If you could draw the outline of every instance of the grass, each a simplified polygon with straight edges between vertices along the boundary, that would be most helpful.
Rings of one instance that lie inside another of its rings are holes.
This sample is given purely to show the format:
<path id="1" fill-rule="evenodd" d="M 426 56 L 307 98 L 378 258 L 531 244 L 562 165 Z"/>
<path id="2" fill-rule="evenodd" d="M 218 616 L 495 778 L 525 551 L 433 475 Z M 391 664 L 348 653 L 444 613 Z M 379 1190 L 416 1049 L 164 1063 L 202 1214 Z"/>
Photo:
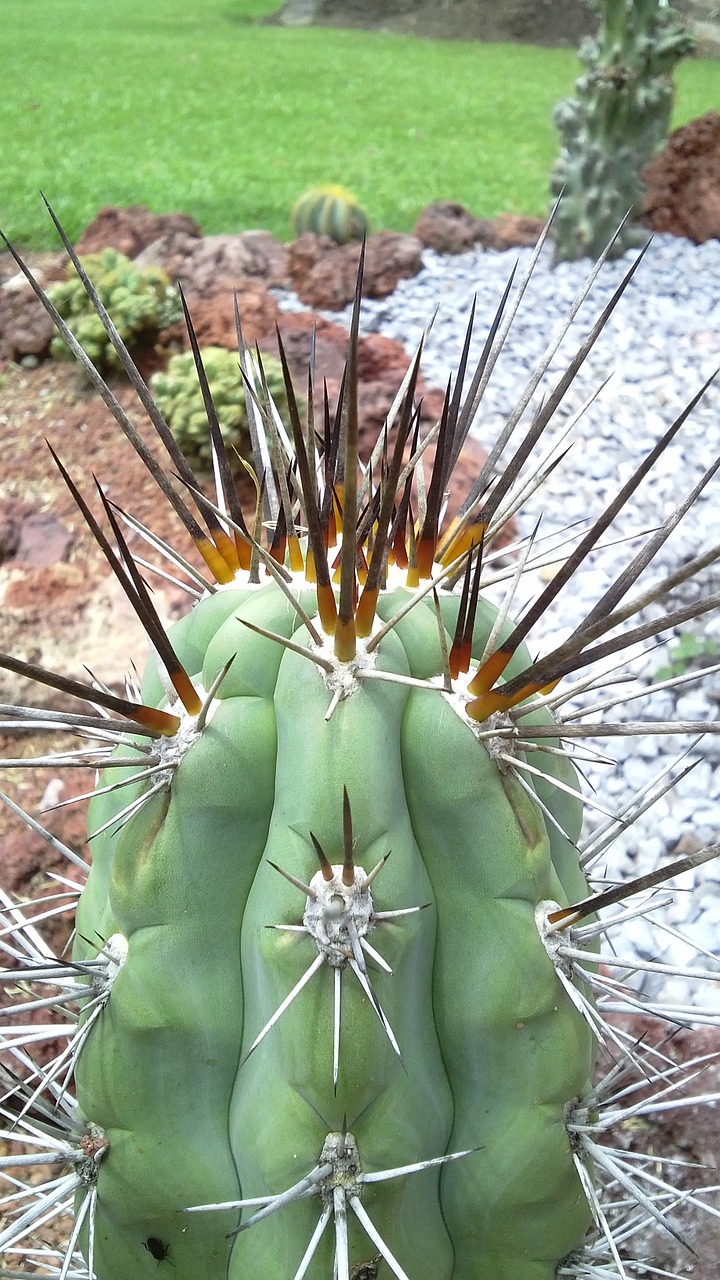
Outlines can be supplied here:
<path id="1" fill-rule="evenodd" d="M 558 144 L 549 116 L 554 103 L 571 92 L 580 67 L 573 51 L 520 46 L 437 41 L 356 31 L 258 26 L 253 21 L 279 6 L 272 0 L 114 0 L 111 6 L 93 0 L 2 0 L 6 50 L 0 108 L 0 226 L 13 241 L 27 248 L 46 248 L 56 243 L 38 193 L 42 189 L 74 239 L 102 205 L 143 203 L 158 212 L 181 210 L 195 216 L 207 234 L 263 226 L 282 238 L 289 238 L 288 212 L 298 195 L 313 182 L 337 181 L 353 190 L 377 228 L 410 229 L 421 207 L 436 199 L 456 199 L 482 217 L 505 211 L 543 215 L 548 203 L 548 177 Z M 719 63 L 688 60 L 678 68 L 675 126 L 703 113 L 717 101 Z"/>

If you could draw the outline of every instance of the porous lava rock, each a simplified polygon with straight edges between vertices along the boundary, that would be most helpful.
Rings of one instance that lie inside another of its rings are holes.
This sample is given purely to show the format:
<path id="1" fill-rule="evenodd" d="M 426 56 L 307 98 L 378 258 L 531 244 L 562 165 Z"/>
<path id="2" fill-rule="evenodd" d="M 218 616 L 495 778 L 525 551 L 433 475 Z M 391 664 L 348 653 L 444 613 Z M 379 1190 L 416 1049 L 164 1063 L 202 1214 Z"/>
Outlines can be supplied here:
<path id="1" fill-rule="evenodd" d="M 172 279 L 177 281 L 190 262 L 193 254 L 202 244 L 202 240 L 185 232 L 175 230 L 161 236 L 142 249 L 133 260 L 138 269 L 161 268 Z"/>
<path id="2" fill-rule="evenodd" d="M 408 356 L 400 342 L 380 335 L 368 334 L 358 340 L 359 409 L 359 453 L 363 462 L 367 463 L 386 417 L 408 368 Z M 296 386 L 301 392 L 306 383 L 314 326 L 315 330 L 315 393 L 318 401 L 326 385 L 332 413 L 336 406 L 347 352 L 348 334 L 343 327 L 321 317 L 313 317 L 309 312 L 285 312 L 279 322 L 283 345 Z M 486 451 L 478 441 L 468 438 L 448 484 L 446 522 L 455 515 L 488 457 Z M 416 399 L 421 401 L 421 436 L 437 423 L 442 413 L 444 393 L 436 388 L 427 388 L 421 375 L 417 382 Z M 503 546 L 517 536 L 517 525 L 511 520 L 495 541 L 494 546 Z M 430 444 L 424 453 L 425 475 L 429 485 L 436 447 Z M 276 354 L 275 332 L 258 341 L 261 349 Z"/>
<path id="3" fill-rule="evenodd" d="M 488 458 L 487 452 L 479 441 L 468 436 L 450 477 L 445 493 L 446 504 L 444 522 L 445 527 L 455 517 Z M 505 547 L 518 538 L 518 526 L 513 516 L 493 539 L 492 545 L 495 549 Z M 423 455 L 426 482 L 429 486 L 435 455 L 435 444 L 430 444 Z"/>
<path id="4" fill-rule="evenodd" d="M 221 287 L 213 293 L 188 293 L 186 299 L 195 332 L 200 346 L 220 346 L 232 350 L 237 350 L 237 340 L 233 296 L 237 296 L 244 342 L 251 346 L 261 339 L 266 340 L 268 334 L 273 333 L 280 314 L 276 301 L 262 280 L 250 277 L 237 279 L 232 286 Z M 163 347 L 178 347 L 184 350 L 190 349 L 186 325 L 182 320 L 159 333 L 158 344 Z"/>
<path id="5" fill-rule="evenodd" d="M 200 225 L 191 217 L 183 213 L 155 214 L 141 204 L 127 207 L 105 206 L 84 230 L 75 246 L 77 254 L 85 255 L 112 248 L 132 259 L 150 244 L 162 237 L 179 232 L 196 239 L 202 236 Z"/>
<path id="6" fill-rule="evenodd" d="M 697 244 L 720 237 L 720 113 L 710 111 L 671 133 L 666 145 L 642 171 L 644 194 L 642 222 L 652 230 L 684 237 Z"/>
<path id="7" fill-rule="evenodd" d="M 490 221 L 487 239 L 482 241 L 486 248 L 501 252 L 518 247 L 533 247 L 537 244 L 545 224 L 543 220 L 530 215 L 514 214 L 500 214 Z"/>
<path id="8" fill-rule="evenodd" d="M 315 394 L 319 413 L 326 387 L 331 413 L 335 411 L 348 348 L 348 334 L 345 328 L 321 317 L 314 317 L 310 312 L 286 312 L 280 317 L 279 324 L 284 349 L 295 385 L 302 395 L 307 384 L 307 373 L 315 329 Z M 361 458 L 366 461 L 408 367 L 408 357 L 400 342 L 378 335 L 363 335 L 358 341 L 359 447 Z M 442 392 L 425 389 L 421 378 L 417 395 L 423 397 L 422 424 L 429 427 L 436 423 L 442 410 Z M 277 357 L 277 340 L 274 327 L 257 339 L 261 351 Z"/>
<path id="9" fill-rule="evenodd" d="M 4 254 L 0 288 L 0 360 L 20 360 L 27 356 L 43 356 L 47 350 L 54 331 L 54 325 L 29 284 L 9 254 Z M 68 260 L 65 254 L 27 254 L 25 259 L 39 282 L 45 287 L 65 277 L 65 266 Z"/>
<path id="10" fill-rule="evenodd" d="M 276 308 L 263 329 L 265 314 L 261 306 L 254 310 L 255 290 L 264 288 L 260 282 L 247 281 L 247 289 L 238 299 L 245 341 L 258 345 L 262 353 L 277 356 L 276 318 L 280 330 L 285 354 L 297 389 L 302 394 L 306 385 L 314 333 L 314 386 L 318 407 L 327 389 L 331 415 L 335 412 L 347 355 L 348 333 L 342 326 L 306 311 L 278 313 Z M 363 462 L 367 463 L 380 430 L 408 368 L 408 355 L 400 343 L 385 336 L 370 334 L 359 337 L 358 343 L 359 409 L 359 451 Z M 236 347 L 235 321 L 232 301 L 226 293 L 210 298 L 190 298 L 189 307 L 200 345 L 221 345 L 233 351 Z M 447 517 L 454 515 L 488 456 L 481 445 L 471 438 L 466 444 L 449 484 Z M 425 431 L 433 427 L 441 416 L 444 396 L 442 390 L 426 387 L 421 376 L 418 381 L 416 396 L 421 402 L 420 424 Z M 185 348 L 189 346 L 184 326 L 178 325 L 161 333 L 160 339 L 163 344 L 175 343 Z M 424 454 L 426 478 L 429 483 L 435 451 L 431 444 Z M 514 526 L 509 526 L 496 543 L 503 546 L 514 534 Z"/>
<path id="11" fill-rule="evenodd" d="M 50 512 L 34 510 L 30 505 L 12 498 L 0 499 L 0 565 L 6 562 L 20 564 L 38 569 L 45 569 L 68 558 L 72 540 L 71 532 Z"/>
<path id="12" fill-rule="evenodd" d="M 137 259 L 137 266 L 161 266 L 172 279 L 178 281 L 186 292 L 204 298 L 213 296 L 223 289 L 230 292 L 248 278 L 264 282 L 268 286 L 286 284 L 288 249 L 267 231 L 251 230 L 241 233 L 206 236 L 199 240 L 171 232 L 152 243 Z"/>
<path id="13" fill-rule="evenodd" d="M 337 245 L 330 237 L 317 236 L 309 232 L 301 236 L 290 246 L 287 267 L 290 284 L 305 305 L 321 309 L 339 310 L 353 299 L 361 248 L 359 244 Z M 384 297 L 394 291 L 400 279 L 412 277 L 418 273 L 422 264 L 422 245 L 418 237 L 387 231 L 368 236 L 366 247 L 363 295 L 372 298 Z"/>
<path id="14" fill-rule="evenodd" d="M 427 247 L 439 253 L 458 254 L 467 251 L 489 234 L 491 225 L 489 221 L 478 219 L 461 204 L 450 201 L 437 201 L 426 207 L 419 216 L 413 229 L 413 234 Z"/>
<path id="15" fill-rule="evenodd" d="M 54 325 L 30 287 L 13 290 L 4 285 L 0 290 L 0 358 L 8 360 L 20 360 L 27 356 L 40 356 L 46 353 L 54 332 Z"/>
<path id="16" fill-rule="evenodd" d="M 541 220 L 528 215 L 501 214 L 492 219 L 478 219 L 460 203 L 440 201 L 427 206 L 420 215 L 414 227 L 414 235 L 418 237 L 424 246 L 439 253 L 456 254 L 466 252 L 479 243 L 483 248 L 502 251 L 515 247 L 534 246 L 538 240 L 544 225 Z"/>

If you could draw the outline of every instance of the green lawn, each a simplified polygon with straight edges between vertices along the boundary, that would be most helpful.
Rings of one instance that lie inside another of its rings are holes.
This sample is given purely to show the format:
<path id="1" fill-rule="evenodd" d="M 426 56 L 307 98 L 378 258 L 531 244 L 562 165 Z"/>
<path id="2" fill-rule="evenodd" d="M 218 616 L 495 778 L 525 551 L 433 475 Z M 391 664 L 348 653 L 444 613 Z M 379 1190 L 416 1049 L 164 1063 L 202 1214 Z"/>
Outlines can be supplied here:
<path id="1" fill-rule="evenodd" d="M 251 20 L 278 7 L 275 0 L 45 0 L 1 0 L 4 60 L 0 115 L 0 227 L 18 244 L 39 249 L 56 243 L 38 193 L 43 190 L 73 238 L 103 204 L 144 203 L 157 212 L 181 210 L 196 216 L 206 233 L 263 227 L 286 239 L 289 235 L 288 211 L 297 195 L 314 182 L 340 182 L 356 193 L 376 228 L 410 229 L 421 207 L 436 199 L 458 199 L 480 217 L 508 210 L 543 215 L 547 206 L 548 174 L 558 146 L 549 115 L 556 100 L 570 92 L 580 68 L 572 51 L 436 40 L 327 29 L 256 27 Z M 676 126 L 717 104 L 720 93 L 720 62 L 685 62 L 677 72 Z"/>

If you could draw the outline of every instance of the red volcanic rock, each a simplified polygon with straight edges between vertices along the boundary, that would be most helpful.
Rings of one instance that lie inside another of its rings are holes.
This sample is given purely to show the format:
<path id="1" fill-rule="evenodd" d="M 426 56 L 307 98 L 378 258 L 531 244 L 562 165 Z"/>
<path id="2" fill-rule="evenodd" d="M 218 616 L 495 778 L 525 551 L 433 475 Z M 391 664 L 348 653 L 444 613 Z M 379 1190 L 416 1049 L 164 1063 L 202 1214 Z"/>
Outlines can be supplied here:
<path id="1" fill-rule="evenodd" d="M 55 327 L 29 284 L 7 253 L 3 258 L 2 284 L 0 284 L 0 359 L 20 360 L 26 355 L 41 356 L 46 352 Z M 37 280 L 45 287 L 54 282 L 65 278 L 66 254 L 27 254 L 27 263 L 32 269 Z"/>
<path id="2" fill-rule="evenodd" d="M 488 458 L 487 452 L 476 438 L 468 437 L 448 482 L 446 493 L 446 509 L 444 523 L 445 528 L 458 512 Z M 505 546 L 517 537 L 517 526 L 513 517 L 502 529 L 492 543 L 495 548 Z M 429 486 L 435 454 L 435 446 L 430 444 L 423 455 L 426 481 Z"/>
<path id="3" fill-rule="evenodd" d="M 310 359 L 313 330 L 315 325 L 315 379 L 316 415 L 321 415 L 324 385 L 327 389 L 331 413 L 335 410 L 347 352 L 348 334 L 346 329 L 321 317 L 315 317 L 309 312 L 284 312 L 279 322 L 283 345 L 295 384 L 300 394 L 304 394 L 307 383 L 307 370 Z M 407 354 L 399 342 L 377 335 L 367 335 L 359 337 L 358 350 L 360 455 L 366 461 L 408 367 L 409 361 Z M 425 391 L 421 379 L 417 396 L 424 396 L 422 421 L 428 428 L 436 423 L 442 407 L 442 393 Z M 274 330 L 258 340 L 262 350 L 277 356 L 277 342 Z"/>
<path id="4" fill-rule="evenodd" d="M 409 365 L 408 355 L 400 343 L 378 335 L 364 335 L 358 341 L 359 403 L 359 450 L 362 461 L 367 463 L 379 433 Z M 309 312 L 287 312 L 282 315 L 279 326 L 286 355 L 298 390 L 302 392 L 306 384 L 313 329 L 315 322 L 315 393 L 318 406 L 321 402 L 323 384 L 327 384 L 331 413 L 335 409 L 347 351 L 348 336 L 345 329 L 321 317 L 314 318 Z M 479 442 L 470 438 L 463 449 L 448 484 L 446 522 L 456 514 L 487 458 L 487 453 Z M 442 413 L 444 394 L 441 390 L 426 387 L 420 376 L 415 397 L 422 402 L 420 419 L 421 431 L 427 432 L 436 424 Z M 504 546 L 517 535 L 516 523 L 511 520 L 495 541 L 494 546 Z M 435 452 L 433 444 L 424 453 L 426 479 L 429 483 Z M 261 349 L 275 353 L 275 333 L 260 341 Z"/>
<path id="5" fill-rule="evenodd" d="M 203 240 L 181 230 L 173 230 L 155 239 L 138 253 L 134 259 L 134 263 L 139 269 L 160 268 L 174 280 L 178 280 L 182 275 L 184 287 L 187 287 L 187 272 L 194 252 L 203 244 Z"/>
<path id="6" fill-rule="evenodd" d="M 487 240 L 483 241 L 486 248 L 502 251 L 517 247 L 532 247 L 536 245 L 545 224 L 543 220 L 529 215 L 513 214 L 500 214 L 490 221 L 490 229 Z"/>
<path id="7" fill-rule="evenodd" d="M 672 132 L 664 149 L 643 169 L 642 177 L 645 188 L 642 222 L 653 230 L 684 237 L 698 244 L 713 238 L 720 238 L 720 114 L 710 110 L 705 115 Z"/>
<path id="8" fill-rule="evenodd" d="M 306 233 L 290 246 L 288 260 L 289 283 L 305 305 L 321 309 L 340 309 L 353 299 L 360 251 L 359 244 L 339 246 L 328 237 Z M 416 237 L 392 232 L 380 232 L 367 237 L 364 282 L 364 296 L 374 298 L 385 297 L 395 289 L 399 280 L 417 274 L 421 267 L 422 244 Z"/>
<path id="9" fill-rule="evenodd" d="M 280 315 L 277 303 L 261 280 L 247 278 L 235 280 L 234 286 L 227 286 L 212 294 L 187 293 L 186 298 L 199 346 L 222 346 L 234 351 L 237 347 L 234 307 L 234 293 L 237 293 L 244 342 L 250 345 L 274 331 L 276 322 Z M 159 344 L 165 347 L 176 345 L 188 350 L 189 344 L 186 327 L 183 320 L 162 331 L 159 336 Z"/>
<path id="10" fill-rule="evenodd" d="M 427 247 L 439 253 L 456 254 L 467 251 L 489 234 L 491 226 L 490 221 L 478 219 L 459 203 L 447 201 L 437 201 L 427 207 L 421 212 L 412 233 Z"/>
<path id="11" fill-rule="evenodd" d="M 262 281 L 269 285 L 277 285 L 286 283 L 288 248 L 268 232 L 252 230 L 237 234 L 208 236 L 198 240 L 173 232 L 159 238 L 138 256 L 137 266 L 160 266 L 174 279 L 179 281 L 186 292 L 205 297 L 213 296 L 222 289 L 230 290 L 250 278 Z"/>
<path id="12" fill-rule="evenodd" d="M 327 388 L 331 414 L 335 412 L 347 353 L 348 333 L 343 327 L 306 311 L 283 313 L 278 320 L 283 346 L 299 394 L 305 393 L 314 329 L 315 335 L 315 377 L 316 415 L 320 414 L 324 389 Z M 363 335 L 358 341 L 359 409 L 359 450 L 362 460 L 366 463 L 408 367 L 409 357 L 400 342 L 378 335 Z M 236 345 L 232 304 L 226 295 L 211 299 L 194 299 L 189 305 L 201 345 L 215 344 L 234 349 Z M 449 481 L 447 517 L 452 518 L 471 487 L 488 454 L 477 441 L 469 439 Z M 252 297 L 252 291 L 239 300 L 244 335 L 248 341 L 257 342 L 262 352 L 277 356 L 277 344 L 274 319 L 262 332 L 258 327 L 260 318 L 249 315 L 244 306 L 246 296 Z M 422 401 L 421 426 L 426 432 L 435 425 L 442 412 L 444 394 L 440 389 L 427 388 L 420 377 L 416 397 Z M 424 454 L 426 477 L 429 482 L 435 451 L 431 444 Z M 174 335 L 188 345 L 178 325 L 162 334 L 162 341 Z M 514 535 L 512 524 L 495 545 L 502 545 Z"/>
<path id="13" fill-rule="evenodd" d="M 487 249 L 502 251 L 515 247 L 535 246 L 544 225 L 542 220 L 527 215 L 501 214 L 493 219 L 478 219 L 460 204 L 442 201 L 429 205 L 420 215 L 414 229 L 414 233 L 424 245 L 440 253 L 455 254 L 465 252 L 478 244 Z"/>
<path id="14" fill-rule="evenodd" d="M 82 233 L 75 246 L 78 253 L 86 255 L 108 248 L 112 248 L 132 259 L 155 240 L 172 233 L 181 232 L 191 237 L 198 238 L 202 235 L 200 225 L 189 215 L 178 213 L 156 215 L 141 204 L 125 208 L 113 206 L 104 207 Z"/>
<path id="15" fill-rule="evenodd" d="M 305 395 L 313 334 L 315 328 L 315 391 L 319 414 L 326 386 L 331 412 L 335 410 L 347 354 L 348 334 L 346 329 L 308 311 L 280 313 L 274 300 L 260 280 L 242 281 L 238 301 L 244 339 L 249 345 L 257 343 L 263 353 L 277 357 L 278 351 L 275 324 L 279 326 L 288 363 L 299 394 Z M 366 460 L 408 367 L 408 356 L 400 343 L 379 335 L 360 336 L 358 350 L 360 441 L 361 456 Z M 188 305 L 200 346 L 218 345 L 234 351 L 237 346 L 232 293 L 223 290 L 212 297 L 189 296 Z M 417 395 L 424 397 L 421 421 L 428 426 L 434 425 L 442 410 L 442 392 L 425 390 L 421 381 Z M 161 332 L 160 343 L 165 347 L 176 343 L 186 349 L 189 345 L 184 324 L 179 323 Z"/>
<path id="16" fill-rule="evenodd" d="M 7 286 L 0 288 L 0 357 L 4 359 L 19 360 L 28 355 L 41 356 L 47 351 L 54 331 L 54 325 L 29 286 L 14 291 Z"/>
<path id="17" fill-rule="evenodd" d="M 73 541 L 73 536 L 69 529 L 56 518 L 51 511 L 35 510 L 32 504 L 21 501 L 13 497 L 0 498 L 0 565 L 19 566 L 31 570 L 44 570 L 69 559 Z M 4 588 L 4 601 L 8 600 L 8 591 Z"/>

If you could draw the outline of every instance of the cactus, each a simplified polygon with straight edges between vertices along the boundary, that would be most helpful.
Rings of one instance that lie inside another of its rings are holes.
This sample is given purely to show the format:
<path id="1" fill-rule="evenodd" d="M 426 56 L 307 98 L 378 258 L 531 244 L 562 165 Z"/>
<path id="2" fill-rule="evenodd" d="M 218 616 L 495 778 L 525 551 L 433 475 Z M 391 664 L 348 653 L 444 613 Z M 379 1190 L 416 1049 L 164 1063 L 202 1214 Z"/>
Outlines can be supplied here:
<path id="1" fill-rule="evenodd" d="M 673 97 L 672 71 L 677 63 L 695 50 L 695 38 L 664 0 L 592 0 L 603 19 L 597 37 L 584 40 L 578 55 L 586 71 L 576 82 L 576 98 L 562 100 L 554 109 L 553 120 L 562 137 L 562 148 L 551 175 L 552 194 L 565 193 L 555 223 L 555 260 L 573 260 L 584 257 L 598 258 L 621 222 L 628 217 L 614 240 L 613 254 L 643 243 L 647 234 L 632 221 L 642 210 L 641 171 L 663 143 L 669 131 Z"/>
<path id="2" fill-rule="evenodd" d="M 182 316 L 178 295 L 165 271 L 155 267 L 140 269 L 128 258 L 114 249 L 107 248 L 98 253 L 85 256 L 81 260 L 124 343 L 132 345 L 143 339 L 153 339 L 161 329 L 177 322 Z M 101 368 L 120 368 L 120 361 L 100 319 L 90 304 L 88 296 L 76 269 L 72 268 L 68 279 L 50 288 L 49 293 L 54 304 L 90 357 Z M 51 354 L 58 359 L 70 359 L 70 349 L 59 333 L 51 341 Z"/>
<path id="3" fill-rule="evenodd" d="M 528 280 L 501 303 L 478 367 L 466 386 L 467 345 L 439 422 L 431 483 L 421 484 L 415 393 L 421 352 L 414 358 L 367 470 L 358 469 L 357 363 L 361 262 L 343 391 L 336 415 L 315 403 L 312 370 L 302 418 L 280 342 L 290 433 L 252 415 L 259 506 L 250 527 L 238 507 L 202 361 L 190 327 L 215 464 L 217 500 L 205 497 L 117 334 L 110 337 L 170 457 L 168 470 L 158 465 L 47 296 L 37 293 L 180 516 L 204 564 L 202 576 L 168 546 L 174 573 L 192 573 L 193 610 L 166 632 L 131 554 L 116 509 L 100 489 L 97 515 L 58 457 L 61 473 L 148 633 L 152 653 L 141 685 L 124 695 L 2 655 L 0 664 L 92 706 L 92 713 L 5 710 L 20 729 L 41 721 L 99 739 L 56 765 L 94 764 L 103 770 L 90 805 L 92 868 L 65 850 L 84 875 L 72 960 L 48 954 L 31 908 L 4 898 L 5 987 L 23 982 L 3 1035 L 5 1139 L 50 1173 L 28 1193 L 17 1176 L 18 1153 L 0 1158 L 9 1180 L 0 1239 L 10 1277 L 19 1255 L 57 1279 L 154 1280 L 164 1269 L 177 1280 L 345 1280 L 392 1275 L 401 1280 L 532 1280 L 629 1275 L 624 1243 L 637 1216 L 665 1223 L 666 1172 L 645 1173 L 602 1142 L 610 1114 L 648 1115 L 677 1098 L 678 1075 L 662 1052 L 613 1027 L 604 1007 L 654 1010 L 622 985 L 628 962 L 600 943 L 608 930 L 659 884 L 717 855 L 718 847 L 700 850 L 635 881 L 592 889 L 579 842 L 583 806 L 577 772 L 563 741 L 626 729 L 563 719 L 567 677 L 655 635 L 662 624 L 636 615 L 702 566 L 695 562 L 636 597 L 632 586 L 678 522 L 676 511 L 651 533 L 579 628 L 547 654 L 531 657 L 532 631 L 658 460 L 705 389 L 669 428 L 516 625 L 508 616 L 521 565 L 547 562 L 530 540 L 517 567 L 499 565 L 492 540 L 536 475 L 522 473 L 586 348 L 534 416 L 502 475 L 490 479 L 521 412 L 512 419 L 449 528 L 440 526 L 443 493 Z M 67 1045 L 44 1066 L 32 1054 L 58 1027 L 24 1026 L 22 1016 L 49 1005 L 66 1018 Z M 75 1223 L 62 1254 L 42 1244 L 46 1222 L 75 1199 Z M 717 606 L 717 597 L 667 607 L 662 626 L 675 627 Z M 597 1035 L 611 1038 L 616 1066 L 594 1079 Z M 589 336 L 591 346 L 637 267 L 635 263 Z M 509 584 L 501 609 L 487 598 L 490 579 Z M 603 1185 L 620 1186 L 626 1205 L 603 1202 Z M 536 377 L 549 366 L 566 329 L 559 330 Z M 38 821 L 6 798 L 14 812 L 43 834 Z M 598 972 L 598 960 L 621 975 L 619 984 Z M 715 1212 L 699 1189 L 692 1204 Z"/>
<path id="4" fill-rule="evenodd" d="M 306 232 L 329 236 L 341 245 L 354 240 L 361 240 L 369 229 L 368 219 L 353 195 L 342 186 L 327 184 L 310 189 L 299 198 L 292 209 L 292 223 L 294 235 L 298 237 Z"/>
<path id="5" fill-rule="evenodd" d="M 208 420 L 202 393 L 197 377 L 195 360 L 192 353 L 181 353 L 171 357 L 165 370 L 152 374 L 150 388 L 160 411 L 164 416 L 183 454 L 202 470 L 212 465 L 212 450 L 208 435 Z M 245 390 L 240 374 L 237 354 L 222 347 L 203 347 L 200 353 L 231 468 L 235 472 L 243 467 L 239 457 L 247 451 L 250 440 Z M 254 382 L 258 411 L 263 407 L 263 380 L 273 404 L 287 420 L 287 408 L 281 364 L 270 356 L 258 363 L 254 362 Z"/>

